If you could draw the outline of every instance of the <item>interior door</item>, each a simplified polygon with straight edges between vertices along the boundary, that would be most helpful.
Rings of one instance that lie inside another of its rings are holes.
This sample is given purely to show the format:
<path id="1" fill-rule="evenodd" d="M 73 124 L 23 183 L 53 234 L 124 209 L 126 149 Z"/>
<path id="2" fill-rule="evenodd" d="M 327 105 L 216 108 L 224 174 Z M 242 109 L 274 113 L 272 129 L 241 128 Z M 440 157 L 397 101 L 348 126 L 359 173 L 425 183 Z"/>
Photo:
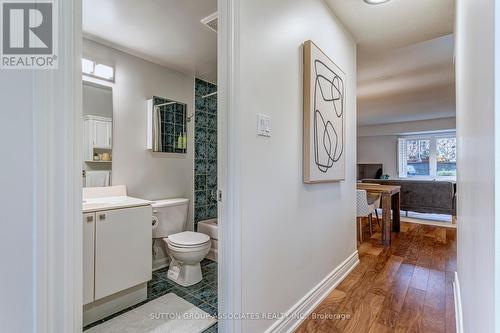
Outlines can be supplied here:
<path id="1" fill-rule="evenodd" d="M 83 265 L 82 269 L 83 275 L 83 305 L 90 303 L 94 301 L 94 251 L 95 229 L 95 213 L 89 213 L 83 215 L 83 242 L 82 246 L 83 254 Z"/>
<path id="2" fill-rule="evenodd" d="M 99 299 L 150 280 L 152 275 L 152 229 L 151 225 L 152 211 L 151 206 L 99 212 L 96 213 L 95 282 L 95 300 Z"/>

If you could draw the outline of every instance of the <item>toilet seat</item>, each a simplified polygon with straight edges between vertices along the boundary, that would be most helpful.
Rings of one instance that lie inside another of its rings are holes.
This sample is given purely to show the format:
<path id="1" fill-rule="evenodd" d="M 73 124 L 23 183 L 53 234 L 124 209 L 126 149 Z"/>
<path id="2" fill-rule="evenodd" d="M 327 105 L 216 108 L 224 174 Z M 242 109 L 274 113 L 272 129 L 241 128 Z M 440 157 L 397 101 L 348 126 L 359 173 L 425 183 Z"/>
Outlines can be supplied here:
<path id="1" fill-rule="evenodd" d="M 171 246 L 179 248 L 193 248 L 202 247 L 211 241 L 208 235 L 196 232 L 189 231 L 185 231 L 180 233 L 174 234 L 167 237 L 167 243 Z"/>

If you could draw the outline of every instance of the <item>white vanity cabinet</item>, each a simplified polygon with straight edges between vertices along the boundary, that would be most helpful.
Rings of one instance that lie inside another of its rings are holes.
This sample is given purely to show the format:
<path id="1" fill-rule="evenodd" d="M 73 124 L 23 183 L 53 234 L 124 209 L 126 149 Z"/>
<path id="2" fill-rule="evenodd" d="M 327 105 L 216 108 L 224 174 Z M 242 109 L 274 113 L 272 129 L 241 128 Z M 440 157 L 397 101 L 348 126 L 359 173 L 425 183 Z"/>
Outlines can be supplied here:
<path id="1" fill-rule="evenodd" d="M 84 161 L 92 161 L 94 154 L 94 149 L 112 149 L 112 119 L 108 118 L 90 115 L 84 116 Z"/>
<path id="2" fill-rule="evenodd" d="M 151 254 L 152 242 L 152 228 L 151 223 L 152 209 L 150 205 L 136 207 L 105 210 L 85 213 L 83 217 L 83 301 L 84 305 L 146 282 L 152 279 L 152 258 Z"/>
<path id="3" fill-rule="evenodd" d="M 83 215 L 83 242 L 82 246 L 83 258 L 83 304 L 85 305 L 90 303 L 94 301 L 94 255 L 95 219 L 95 213 L 88 213 Z"/>
<path id="4" fill-rule="evenodd" d="M 139 303 L 147 299 L 147 283 L 152 277 L 152 206 L 153 202 L 128 196 L 125 185 L 104 187 L 85 187 L 82 192 L 83 228 L 83 309 L 83 326 L 88 325 Z"/>
<path id="5" fill-rule="evenodd" d="M 99 299 L 147 281 L 152 278 L 152 228 L 151 224 L 152 208 L 149 206 L 96 212 L 95 267 L 95 299 Z"/>

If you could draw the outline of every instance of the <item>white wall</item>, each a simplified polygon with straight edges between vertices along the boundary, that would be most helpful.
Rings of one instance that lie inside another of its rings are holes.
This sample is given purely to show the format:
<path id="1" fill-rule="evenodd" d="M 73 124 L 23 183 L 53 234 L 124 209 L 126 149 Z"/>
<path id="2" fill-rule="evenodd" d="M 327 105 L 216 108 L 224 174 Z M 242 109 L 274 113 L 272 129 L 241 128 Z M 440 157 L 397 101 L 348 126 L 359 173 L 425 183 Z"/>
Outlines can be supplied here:
<path id="1" fill-rule="evenodd" d="M 240 141 L 241 149 L 241 183 L 242 259 L 242 312 L 286 312 L 350 255 L 356 251 L 355 217 L 356 85 L 356 47 L 354 41 L 321 0 L 254 0 L 240 2 L 239 25 L 239 101 L 237 110 L 241 123 Z M 346 115 L 346 180 L 337 183 L 306 185 L 302 183 L 302 128 L 303 124 L 302 73 L 302 42 L 312 39 L 347 74 Z M 272 138 L 265 138 L 256 136 L 256 116 L 258 112 L 272 116 Z M 250 320 L 243 322 L 243 332 L 263 332 L 274 322 L 270 320 Z"/>
<path id="2" fill-rule="evenodd" d="M 383 173 L 388 175 L 392 178 L 398 178 L 398 161 L 397 150 L 398 136 L 375 136 L 371 137 L 357 137 L 357 163 L 366 164 L 383 164 Z"/>
<path id="3" fill-rule="evenodd" d="M 34 299 L 33 278 L 33 244 L 32 240 L 34 232 L 33 217 L 34 168 L 33 131 L 33 74 L 27 71 L 3 70 L 0 76 L 0 99 L 1 103 L 0 120 L 0 138 L 3 143 L 0 147 L 0 152 L 3 161 L 0 174 L 0 205 L 2 212 L 0 222 L 2 229 L 0 240 L 0 282 L 0 332 L 32 332 Z"/>
<path id="4" fill-rule="evenodd" d="M 397 150 L 398 138 L 401 135 L 417 134 L 427 132 L 444 132 L 456 129 L 456 117 L 450 118 L 446 118 L 418 121 L 385 124 L 381 125 L 361 126 L 357 128 L 357 163 L 383 163 L 383 173 L 388 175 L 392 178 L 398 178 L 398 154 Z"/>
<path id="5" fill-rule="evenodd" d="M 96 86 L 95 84 L 87 82 L 83 82 L 82 89 L 82 111 L 83 115 L 92 115 L 110 118 L 114 117 L 113 116 L 113 110 L 112 89 L 102 86 Z"/>
<path id="6" fill-rule="evenodd" d="M 457 135 L 458 159 L 457 163 L 458 221 L 458 257 L 457 262 L 463 309 L 464 332 L 498 332 L 499 327 L 495 327 L 495 322 L 499 317 L 494 314 L 498 311 L 498 301 L 494 300 L 499 287 L 495 280 L 499 264 L 495 265 L 495 246 L 499 239 L 495 243 L 495 233 L 498 223 L 495 208 L 495 141 L 498 145 L 495 127 L 495 79 L 494 75 L 495 61 L 494 47 L 495 43 L 494 25 L 495 19 L 495 4 L 499 1 L 489 0 L 471 1 L 458 0 L 457 5 L 456 59 L 457 81 Z"/>
<path id="7" fill-rule="evenodd" d="M 450 117 L 448 118 L 444 118 L 425 120 L 404 122 L 390 123 L 378 125 L 358 126 L 357 131 L 358 137 L 365 136 L 393 135 L 406 134 L 417 134 L 423 132 L 429 132 L 438 131 L 440 132 L 454 130 L 456 129 L 456 117 Z"/>
<path id="8" fill-rule="evenodd" d="M 188 151 L 187 155 L 154 153 L 146 149 L 146 100 L 154 95 L 179 101 L 187 104 L 189 114 L 194 113 L 194 77 L 171 70 L 84 38 L 83 49 L 84 56 L 100 60 L 115 66 L 115 83 L 113 87 L 113 152 L 112 177 L 114 185 L 126 184 L 129 195 L 147 199 L 156 199 L 178 197 L 190 198 L 190 220 L 192 225 L 193 172 L 194 122 L 188 123 Z"/>

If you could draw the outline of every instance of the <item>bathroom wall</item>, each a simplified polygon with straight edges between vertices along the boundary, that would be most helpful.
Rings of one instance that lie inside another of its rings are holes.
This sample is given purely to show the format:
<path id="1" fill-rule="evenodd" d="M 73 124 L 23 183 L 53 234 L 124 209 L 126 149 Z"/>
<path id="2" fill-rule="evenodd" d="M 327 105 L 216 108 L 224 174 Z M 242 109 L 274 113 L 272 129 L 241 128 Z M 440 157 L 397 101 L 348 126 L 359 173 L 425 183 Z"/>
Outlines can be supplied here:
<path id="1" fill-rule="evenodd" d="M 195 165 L 194 169 L 195 177 L 195 198 L 194 219 L 196 228 L 197 222 L 217 217 L 217 202 L 216 198 L 217 182 L 217 86 L 213 84 L 200 79 L 195 79 L 195 86 Z"/>
<path id="2" fill-rule="evenodd" d="M 194 76 L 187 75 L 161 66 L 84 38 L 83 45 L 83 52 L 84 56 L 102 61 L 115 66 L 115 82 L 113 86 L 113 185 L 126 184 L 129 195 L 151 200 L 164 198 L 183 197 L 190 199 L 190 214 L 188 228 L 192 230 L 193 202 L 193 190 L 194 122 L 188 123 L 187 131 L 188 137 L 188 147 L 187 154 L 176 154 L 154 153 L 146 149 L 146 101 L 154 96 L 164 97 L 187 104 L 187 111 L 188 115 L 194 112 Z"/>
<path id="3" fill-rule="evenodd" d="M 253 0 L 240 2 L 236 24 L 239 28 L 236 43 L 238 81 L 234 83 L 237 88 L 237 105 L 228 112 L 238 113 L 234 117 L 240 121 L 240 133 L 236 140 L 240 153 L 239 187 L 242 248 L 241 266 L 242 270 L 242 313 L 282 313 L 287 312 L 351 255 L 356 252 L 355 205 L 356 153 L 356 46 L 353 39 L 322 0 Z M 302 180 L 302 132 L 303 128 L 302 43 L 311 38 L 346 74 L 346 162 L 345 181 L 312 185 L 304 184 Z M 243 321 L 243 332 L 264 332 L 276 321 L 260 319 Z M 257 113 L 268 115 L 272 118 L 271 138 L 257 136 Z"/>
<path id="4" fill-rule="evenodd" d="M 82 87 L 82 111 L 83 115 L 92 115 L 109 118 L 112 118 L 113 114 L 112 95 L 112 91 L 109 87 L 103 86 L 97 86 L 93 83 L 87 82 L 84 81 Z"/>

